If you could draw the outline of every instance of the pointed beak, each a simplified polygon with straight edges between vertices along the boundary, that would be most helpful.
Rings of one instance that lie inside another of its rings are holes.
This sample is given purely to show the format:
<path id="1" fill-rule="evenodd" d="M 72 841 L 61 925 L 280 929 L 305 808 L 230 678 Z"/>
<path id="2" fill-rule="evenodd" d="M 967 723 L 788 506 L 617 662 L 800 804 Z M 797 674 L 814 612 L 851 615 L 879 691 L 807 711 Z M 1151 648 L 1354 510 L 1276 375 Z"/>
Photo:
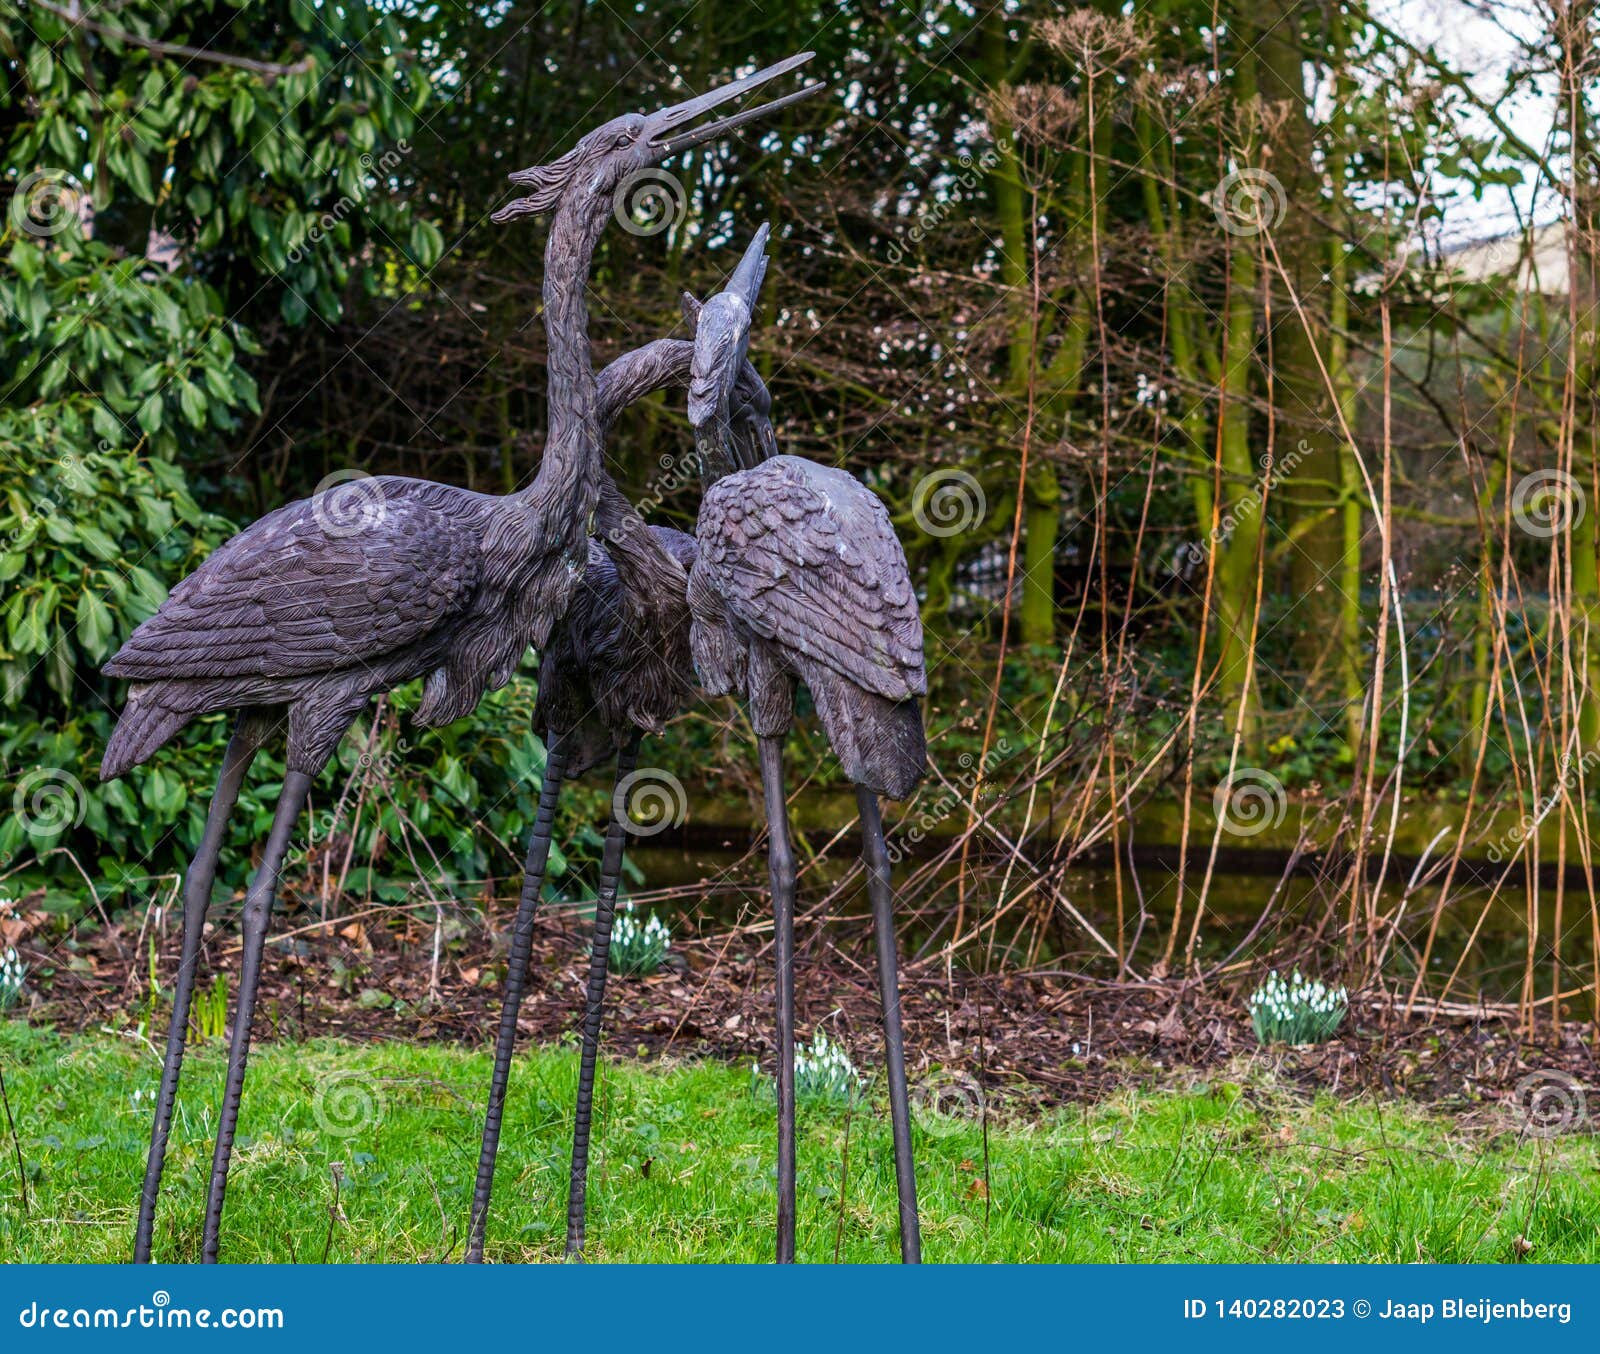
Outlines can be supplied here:
<path id="1" fill-rule="evenodd" d="M 770 223 L 763 223 L 756 232 L 735 270 L 725 290 L 739 297 L 744 303 L 748 311 L 754 312 L 767 265 L 765 249 L 770 233 Z"/>
<path id="2" fill-rule="evenodd" d="M 824 86 L 819 82 L 755 107 L 678 132 L 710 111 L 798 68 L 812 58 L 813 52 L 803 52 L 720 88 L 657 112 L 650 117 L 649 144 L 657 153 L 658 162 L 689 148 L 721 137 L 747 122 L 762 118 L 820 92 Z"/>

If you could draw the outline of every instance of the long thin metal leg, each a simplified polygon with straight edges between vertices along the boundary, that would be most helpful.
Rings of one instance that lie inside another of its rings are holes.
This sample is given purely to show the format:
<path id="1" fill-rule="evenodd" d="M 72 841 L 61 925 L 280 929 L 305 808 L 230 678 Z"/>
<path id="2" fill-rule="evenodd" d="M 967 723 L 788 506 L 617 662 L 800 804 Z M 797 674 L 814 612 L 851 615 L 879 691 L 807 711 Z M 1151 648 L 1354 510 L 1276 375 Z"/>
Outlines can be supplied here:
<path id="1" fill-rule="evenodd" d="M 599 889 L 597 895 L 585 1011 L 579 1085 L 576 1100 L 568 1208 L 566 1254 L 573 1259 L 581 1258 L 585 1235 L 587 1169 L 594 1084 L 609 956 L 609 949 L 626 838 L 625 815 L 613 796 L 612 814 L 603 851 Z M 618 786 L 636 767 L 640 737 L 636 735 L 618 752 L 616 778 Z"/>
<path id="2" fill-rule="evenodd" d="M 216 1263 L 225 1191 L 251 1037 L 251 1026 L 263 960 L 264 944 L 280 870 L 295 824 L 308 796 L 313 778 L 305 773 L 291 770 L 286 773 L 262 861 L 249 888 L 243 911 L 243 952 L 224 1097 L 216 1139 L 201 1259 L 206 1263 Z"/>
<path id="3" fill-rule="evenodd" d="M 768 848 L 769 878 L 773 901 L 775 929 L 778 1146 L 778 1197 L 776 1259 L 779 1264 L 795 1262 L 796 1190 L 795 1086 L 794 1081 L 794 949 L 795 861 L 790 840 L 782 767 L 783 737 L 762 737 L 759 741 L 760 764 L 769 835 Z"/>
<path id="4" fill-rule="evenodd" d="M 173 1007 L 139 1209 L 134 1254 L 134 1263 L 150 1263 L 156 1208 L 179 1083 L 205 920 L 220 852 L 243 779 L 260 746 L 260 738 L 247 728 L 248 715 L 241 717 L 226 748 L 203 834 L 184 881 L 182 951 L 173 993 Z"/>
<path id="5" fill-rule="evenodd" d="M 858 785 L 857 796 L 863 837 L 867 884 L 875 926 L 883 1014 L 899 1208 L 902 1260 L 909 1265 L 921 1263 L 920 1237 L 902 1026 L 889 863 L 876 793 Z"/>
<path id="6" fill-rule="evenodd" d="M 553 824 L 565 771 L 565 756 L 558 739 L 549 746 L 536 819 L 529 837 L 519 908 L 515 919 L 508 960 L 507 977 L 473 1202 L 466 1262 L 481 1263 L 504 1103 L 529 964 L 535 916 L 540 901 L 552 835 Z"/>

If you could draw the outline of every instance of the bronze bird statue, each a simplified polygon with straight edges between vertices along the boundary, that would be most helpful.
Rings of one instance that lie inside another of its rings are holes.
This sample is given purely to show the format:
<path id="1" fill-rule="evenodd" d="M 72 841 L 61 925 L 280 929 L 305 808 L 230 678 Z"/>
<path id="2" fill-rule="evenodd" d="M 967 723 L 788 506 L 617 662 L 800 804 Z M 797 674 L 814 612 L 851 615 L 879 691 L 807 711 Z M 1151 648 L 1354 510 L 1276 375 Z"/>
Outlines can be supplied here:
<path id="1" fill-rule="evenodd" d="M 779 1153 L 777 1260 L 792 1263 L 795 1243 L 794 1014 L 793 940 L 795 876 L 783 777 L 783 743 L 793 721 L 796 685 L 805 683 L 831 745 L 856 790 L 876 938 L 884 1023 L 903 1260 L 921 1260 L 888 861 L 877 796 L 902 799 L 911 793 L 925 772 L 926 747 L 919 699 L 926 691 L 922 630 L 906 558 L 881 501 L 847 472 L 788 455 L 761 455 L 774 444 L 769 422 L 748 407 L 736 422 L 730 398 L 745 356 L 752 314 L 766 268 L 767 226 L 761 227 L 725 290 L 708 300 L 699 316 L 688 403 L 704 486 L 689 584 L 692 661 L 705 691 L 743 697 L 758 740 L 776 932 Z"/>
<path id="2" fill-rule="evenodd" d="M 548 748 L 540 801 L 509 951 L 507 977 L 469 1231 L 467 1261 L 481 1262 L 505 1099 L 537 908 L 542 890 L 553 821 L 563 783 L 615 756 L 617 782 L 597 893 L 574 1132 L 567 1235 L 568 1254 L 581 1255 L 592 1099 L 611 935 L 625 843 L 622 797 L 644 733 L 658 734 L 696 693 L 688 643 L 687 571 L 694 561 L 695 539 L 682 531 L 646 524 L 608 477 L 603 482 L 588 566 L 569 609 L 540 655 L 535 727 Z M 602 429 L 609 430 L 620 409 L 654 390 L 688 385 L 693 349 L 691 341 L 660 339 L 616 359 L 600 373 L 598 404 Z M 736 384 L 736 403 L 771 402 L 755 369 L 746 363 Z"/>
<path id="3" fill-rule="evenodd" d="M 267 739 L 285 729 L 287 770 L 259 868 L 249 886 L 243 910 L 243 956 L 209 1191 L 201 1258 L 214 1263 L 268 922 L 289 837 L 317 774 L 371 696 L 419 678 L 425 681 L 417 722 L 439 725 L 469 714 L 485 691 L 507 682 L 529 646 L 542 647 L 584 573 L 604 466 L 584 295 L 594 248 L 613 214 L 614 195 L 628 177 L 799 96 L 698 125 L 702 114 L 801 65 L 801 55 L 720 89 L 650 114 L 624 114 L 590 133 L 556 161 L 511 176 L 527 193 L 493 214 L 501 222 L 536 212 L 552 212 L 543 288 L 549 376 L 548 429 L 540 470 L 528 488 L 502 498 L 398 476 L 364 480 L 275 510 L 221 546 L 135 632 L 104 669 L 131 682 L 127 704 L 103 756 L 102 776 L 118 776 L 149 757 L 195 717 L 218 710 L 238 710 L 203 836 L 185 882 L 182 954 L 136 1235 L 135 1259 L 148 1261 L 162 1166 L 175 1101 L 203 926 L 223 833 L 251 759 Z"/>

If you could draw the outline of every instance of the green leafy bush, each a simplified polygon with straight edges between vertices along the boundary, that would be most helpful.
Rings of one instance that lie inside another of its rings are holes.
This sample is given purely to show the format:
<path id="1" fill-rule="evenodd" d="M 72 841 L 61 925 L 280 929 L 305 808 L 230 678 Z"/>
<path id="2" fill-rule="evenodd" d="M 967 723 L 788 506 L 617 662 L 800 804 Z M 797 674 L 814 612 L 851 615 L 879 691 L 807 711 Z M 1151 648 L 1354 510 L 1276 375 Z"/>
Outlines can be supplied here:
<path id="1" fill-rule="evenodd" d="M 149 765 L 110 785 L 97 784 L 97 765 L 122 695 L 98 666 L 235 525 L 212 510 L 227 485 L 204 479 L 203 466 L 230 465 L 245 451 L 249 419 L 260 414 L 253 328 L 340 318 L 353 286 L 373 295 L 437 262 L 443 236 L 403 193 L 418 115 L 432 91 L 400 11 L 318 7 L 301 0 L 202 0 L 178 9 L 154 0 L 130 0 L 116 9 L 114 27 L 167 43 L 243 52 L 290 68 L 282 75 L 178 57 L 137 43 L 86 35 L 44 9 L 10 34 L 0 95 L 7 193 L 0 228 L 0 366 L 8 396 L 0 420 L 0 803 L 0 863 L 31 902 L 71 915 L 89 910 L 88 879 L 104 903 L 141 905 L 169 888 L 198 840 L 228 721 L 202 719 Z M 528 728 L 532 686 L 521 681 L 486 705 L 478 723 L 403 741 L 393 718 L 357 730 L 370 759 L 347 747 L 319 783 L 315 804 L 332 818 L 312 820 L 303 844 L 314 879 L 385 898 L 406 893 L 395 877 L 449 884 L 515 870 L 544 755 Z M 281 763 L 265 753 L 242 796 L 217 887 L 238 888 L 282 777 Z"/>

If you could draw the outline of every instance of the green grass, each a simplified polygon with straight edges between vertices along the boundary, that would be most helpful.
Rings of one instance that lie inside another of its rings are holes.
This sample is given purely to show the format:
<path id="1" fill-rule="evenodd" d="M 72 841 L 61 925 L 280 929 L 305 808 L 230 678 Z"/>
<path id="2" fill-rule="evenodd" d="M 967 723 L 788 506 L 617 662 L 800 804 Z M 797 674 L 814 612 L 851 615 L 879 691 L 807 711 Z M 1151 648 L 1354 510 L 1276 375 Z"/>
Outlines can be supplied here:
<path id="1" fill-rule="evenodd" d="M 1592 1135 L 1542 1141 L 1464 1131 L 1401 1105 L 1306 1103 L 1258 1073 L 1253 1080 L 1128 1093 L 1098 1105 L 1028 1115 L 1000 1109 L 991 1120 L 989 1198 L 984 1200 L 982 1135 L 976 1123 L 924 1113 L 916 1131 L 926 1258 L 936 1261 L 1474 1261 L 1600 1261 L 1600 1163 Z M 327 1043 L 260 1045 L 252 1061 L 224 1223 L 223 1256 L 232 1261 L 408 1261 L 459 1259 L 477 1150 L 489 1057 L 451 1047 Z M 696 1063 L 644 1066 L 611 1055 L 602 1072 L 589 1225 L 591 1258 L 618 1261 L 765 1261 L 773 1248 L 775 1114 L 770 1101 L 751 1092 L 748 1066 Z M 146 1045 L 104 1037 L 71 1039 L 0 1022 L 0 1054 L 29 1176 L 30 1216 L 23 1217 L 10 1138 L 0 1136 L 0 1256 L 23 1261 L 117 1261 L 127 1258 L 159 1057 Z M 888 1261 L 897 1255 L 891 1143 L 880 1096 L 858 1109 L 802 1107 L 799 1156 L 801 1260 Z M 560 1258 L 575 1052 L 559 1047 L 519 1056 L 509 1099 L 491 1231 L 491 1259 L 533 1261 Z M 210 1042 L 189 1055 L 158 1227 L 158 1259 L 196 1259 L 223 1051 Z M 840 1191 L 847 1122 L 849 1179 Z"/>

